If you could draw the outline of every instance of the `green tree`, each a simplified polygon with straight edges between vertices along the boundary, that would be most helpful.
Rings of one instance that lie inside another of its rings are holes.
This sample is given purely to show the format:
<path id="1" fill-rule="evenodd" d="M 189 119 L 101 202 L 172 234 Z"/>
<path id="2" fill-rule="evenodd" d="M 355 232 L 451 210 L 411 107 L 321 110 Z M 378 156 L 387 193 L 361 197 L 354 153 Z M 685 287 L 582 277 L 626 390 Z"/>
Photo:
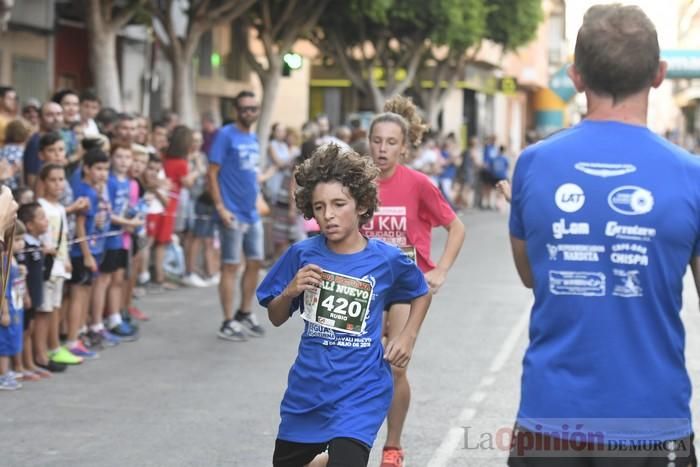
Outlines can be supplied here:
<path id="1" fill-rule="evenodd" d="M 339 5 L 334 5 L 333 15 L 324 15 L 311 38 L 324 55 L 331 57 L 356 87 L 371 97 L 375 110 L 380 112 L 386 99 L 413 86 L 432 126 L 437 126 L 437 118 L 450 92 L 455 88 L 457 80 L 464 75 L 464 68 L 483 39 L 489 39 L 503 46 L 504 51 L 512 51 L 534 38 L 542 17 L 541 0 L 432 0 L 428 2 L 421 0 L 348 0 Z M 415 76 L 431 76 L 433 86 L 424 90 Z"/>
<path id="2" fill-rule="evenodd" d="M 248 62 L 260 79 L 263 90 L 260 115 L 257 126 L 257 133 L 260 144 L 261 154 L 266 154 L 267 142 L 269 138 L 272 116 L 283 69 L 283 58 L 286 53 L 290 52 L 293 45 L 298 39 L 308 34 L 315 25 L 328 4 L 330 0 L 258 0 L 255 4 L 243 18 L 244 24 L 252 28 L 263 46 L 265 56 L 263 63 L 254 55 L 247 43 L 242 44 L 242 49 Z"/>
<path id="3" fill-rule="evenodd" d="M 192 64 L 202 35 L 216 26 L 229 23 L 242 15 L 254 4 L 256 0 L 191 0 L 184 4 L 179 0 L 150 0 L 149 7 L 150 11 L 163 28 L 165 35 L 155 34 L 156 38 L 164 51 L 172 67 L 173 78 L 172 97 L 172 106 L 186 124 L 192 125 L 196 119 L 195 98 L 195 87 Z M 186 20 L 184 31 L 180 30 L 175 20 L 177 13 L 182 14 Z"/>
<path id="4" fill-rule="evenodd" d="M 380 112 L 386 99 L 396 94 L 403 93 L 411 84 L 430 45 L 428 40 L 437 28 L 441 27 L 429 13 L 428 3 L 421 0 L 349 0 L 333 6 L 332 14 L 325 15 L 311 37 L 313 41 L 323 54 L 331 57 L 356 87 L 371 97 L 375 110 Z"/>
<path id="5" fill-rule="evenodd" d="M 431 9 L 431 15 L 444 26 L 436 29 L 430 39 L 432 46 L 421 66 L 421 75 L 431 76 L 432 86 L 424 89 L 420 81 L 414 82 L 414 88 L 419 96 L 427 120 L 432 128 L 437 128 L 438 115 L 451 91 L 455 89 L 457 80 L 463 75 L 466 64 L 469 58 L 468 51 L 480 43 L 485 33 L 487 9 L 482 0 L 436 0 L 425 5 Z"/>
<path id="6" fill-rule="evenodd" d="M 541 0 L 488 0 L 488 9 L 486 37 L 491 40 L 503 46 L 504 51 L 513 51 L 531 41 L 536 37 L 538 28 L 543 18 Z"/>

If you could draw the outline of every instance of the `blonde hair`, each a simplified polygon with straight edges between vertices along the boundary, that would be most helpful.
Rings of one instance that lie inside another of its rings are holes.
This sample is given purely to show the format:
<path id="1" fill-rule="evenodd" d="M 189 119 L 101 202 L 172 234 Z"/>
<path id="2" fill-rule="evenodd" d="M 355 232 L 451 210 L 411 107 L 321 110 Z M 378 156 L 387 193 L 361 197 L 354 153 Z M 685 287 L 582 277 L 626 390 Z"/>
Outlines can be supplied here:
<path id="1" fill-rule="evenodd" d="M 148 156 L 148 151 L 147 147 L 139 144 L 133 143 L 131 146 L 131 150 L 134 156 L 140 155 L 143 156 Z"/>
<path id="2" fill-rule="evenodd" d="M 397 95 L 388 100 L 384 106 L 384 112 L 376 116 L 371 123 L 369 133 L 370 139 L 375 125 L 384 122 L 391 122 L 397 124 L 401 129 L 404 137 L 404 141 L 408 143 L 413 147 L 417 147 L 421 143 L 423 135 L 429 127 L 423 121 L 419 113 L 417 108 L 411 99 L 403 96 Z"/>

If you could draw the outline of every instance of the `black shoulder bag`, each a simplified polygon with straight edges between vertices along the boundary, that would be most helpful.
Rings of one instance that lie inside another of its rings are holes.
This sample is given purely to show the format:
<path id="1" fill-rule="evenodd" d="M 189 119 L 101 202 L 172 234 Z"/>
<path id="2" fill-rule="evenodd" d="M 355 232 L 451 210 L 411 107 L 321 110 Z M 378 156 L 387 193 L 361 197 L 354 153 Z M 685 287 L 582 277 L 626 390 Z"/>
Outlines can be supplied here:
<path id="1" fill-rule="evenodd" d="M 43 269 L 43 280 L 48 281 L 50 280 L 53 267 L 56 255 L 50 254 L 45 254 L 44 258 Z M 61 216 L 61 219 L 59 231 L 59 237 L 56 248 L 56 252 L 58 253 L 62 242 L 63 236 L 63 216 Z"/>

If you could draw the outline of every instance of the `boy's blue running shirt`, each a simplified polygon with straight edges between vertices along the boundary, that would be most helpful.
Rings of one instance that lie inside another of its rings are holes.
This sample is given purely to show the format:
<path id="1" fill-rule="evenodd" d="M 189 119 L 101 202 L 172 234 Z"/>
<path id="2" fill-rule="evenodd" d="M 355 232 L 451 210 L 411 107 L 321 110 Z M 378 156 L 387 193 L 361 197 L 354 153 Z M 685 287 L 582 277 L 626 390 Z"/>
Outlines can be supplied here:
<path id="1" fill-rule="evenodd" d="M 530 342 L 523 361 L 522 392 L 517 421 L 528 430 L 562 432 L 561 419 L 572 426 L 582 423 L 581 432 L 604 432 L 606 440 L 674 440 L 692 433 L 690 407 L 691 386 L 684 362 L 685 332 L 680 316 L 683 276 L 692 257 L 700 255 L 700 161 L 643 127 L 615 122 L 588 120 L 524 150 L 514 172 L 510 235 L 525 241 L 534 280 L 534 299 L 529 332 Z M 628 419 L 647 419 L 637 423 Z"/>
<path id="2" fill-rule="evenodd" d="M 289 373 L 288 386 L 281 405 L 281 421 L 278 438 L 287 441 L 305 443 L 321 443 L 337 437 L 350 437 L 361 441 L 371 447 L 388 410 L 393 392 L 392 374 L 389 364 L 383 358 L 384 350 L 381 342 L 382 316 L 386 305 L 394 302 L 407 301 L 427 294 L 429 290 L 422 273 L 412 261 L 397 248 L 379 241 L 370 239 L 365 249 L 358 253 L 343 255 L 332 252 L 326 245 L 324 235 L 319 235 L 293 245 L 270 270 L 258 288 L 257 297 L 261 305 L 266 307 L 292 281 L 298 270 L 309 264 L 315 264 L 325 270 L 369 281 L 373 284 L 373 293 L 364 333 L 358 336 L 333 330 L 305 321 L 297 357 Z M 290 311 L 290 316 L 303 305 L 303 294 L 294 301 Z"/>

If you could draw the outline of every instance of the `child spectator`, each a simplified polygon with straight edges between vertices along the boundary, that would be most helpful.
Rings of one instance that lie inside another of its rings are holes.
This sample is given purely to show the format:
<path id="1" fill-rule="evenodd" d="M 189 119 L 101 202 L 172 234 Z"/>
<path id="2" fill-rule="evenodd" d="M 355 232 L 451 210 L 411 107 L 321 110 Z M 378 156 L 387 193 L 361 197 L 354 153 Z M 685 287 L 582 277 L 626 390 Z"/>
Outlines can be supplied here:
<path id="1" fill-rule="evenodd" d="M 108 183 L 108 188 L 112 211 L 110 235 L 105 242 L 106 253 L 100 267 L 100 276 L 96 282 L 94 291 L 93 312 L 104 309 L 105 291 L 107 295 L 107 324 L 110 332 L 103 332 L 103 338 L 109 338 L 110 333 L 122 340 L 135 340 L 137 328 L 124 321 L 120 313 L 123 297 L 123 290 L 125 286 L 125 272 L 129 265 L 129 252 L 125 249 L 124 236 L 116 234 L 122 231 L 130 231 L 142 225 L 141 220 L 127 218 L 127 214 L 131 184 L 127 173 L 132 163 L 132 152 L 131 145 L 127 146 L 118 144 L 111 147 L 111 173 Z"/>
<path id="2" fill-rule="evenodd" d="M 214 202 L 209 192 L 208 182 L 205 178 L 204 190 L 196 199 L 194 210 L 194 220 L 192 224 L 192 234 L 193 238 L 189 252 L 190 257 L 188 266 L 193 273 L 195 269 L 195 262 L 203 248 L 204 254 L 204 282 L 208 285 L 217 285 L 220 277 L 218 264 L 219 256 L 214 245 L 216 225 L 216 211 Z"/>
<path id="3" fill-rule="evenodd" d="M 58 132 L 50 132 L 41 136 L 39 142 L 39 159 L 41 165 L 49 163 L 59 164 L 65 166 L 67 163 L 65 143 L 61 136 Z M 43 196 L 43 187 L 40 179 L 36 179 L 35 185 L 33 188 L 37 196 L 39 197 Z"/>
<path id="4" fill-rule="evenodd" d="M 7 259 L 3 253 L 1 260 L 4 268 L 6 261 L 10 261 L 8 285 L 0 312 L 0 390 L 14 390 L 19 389 L 23 386 L 17 381 L 15 373 L 10 372 L 9 366 L 10 358 L 20 355 L 22 351 L 23 335 L 23 303 L 25 292 L 25 280 L 14 257 Z M 15 229 L 14 246 L 17 251 L 25 248 L 23 235 L 26 231 L 24 225 L 17 220 Z"/>
<path id="5" fill-rule="evenodd" d="M 170 188 L 164 214 L 158 218 L 158 224 L 155 228 L 155 248 L 154 263 L 156 276 L 155 283 L 169 290 L 177 287 L 165 282 L 165 272 L 162 266 L 165 258 L 166 247 L 171 243 L 174 230 L 174 225 L 180 193 L 183 187 L 189 187 L 193 181 L 188 175 L 189 168 L 188 163 L 188 158 L 192 145 L 192 131 L 184 125 L 180 125 L 174 128 L 163 165 L 166 176 L 170 183 Z"/>
<path id="6" fill-rule="evenodd" d="M 150 258 L 150 252 L 160 234 L 160 229 L 165 207 L 168 202 L 168 183 L 160 179 L 159 175 L 163 168 L 163 163 L 159 156 L 150 153 L 148 163 L 142 177 L 142 181 L 145 191 L 143 197 L 145 203 L 147 207 L 147 231 L 148 241 L 143 256 L 144 265 L 142 274 L 143 282 L 148 282 L 148 262 Z M 164 288 L 158 285 L 154 287 L 154 291 L 160 291 Z"/>
<path id="7" fill-rule="evenodd" d="M 45 212 L 38 202 L 32 202 L 21 206 L 18 211 L 18 218 L 24 225 L 26 229 L 24 236 L 25 249 L 17 251 L 17 262 L 26 269 L 26 280 L 28 297 L 24 304 L 24 333 L 22 357 L 23 380 L 28 381 L 39 380 L 41 376 L 50 377 L 49 372 L 36 366 L 33 355 L 33 340 L 35 329 L 34 320 L 36 311 L 43 303 L 43 280 L 44 252 L 40 237 L 45 234 L 48 228 L 48 220 Z"/>
<path id="8" fill-rule="evenodd" d="M 65 371 L 67 365 L 74 365 L 82 363 L 83 359 L 74 355 L 64 346 L 60 346 L 59 335 L 63 297 L 64 281 L 71 278 L 72 267 L 68 252 L 69 230 L 66 209 L 60 201 L 66 189 L 65 170 L 63 166 L 56 164 L 45 164 L 39 175 L 44 187 L 44 197 L 37 200 L 45 212 L 48 219 L 48 230 L 41 238 L 43 243 L 48 250 L 52 250 L 52 261 L 46 262 L 43 279 L 43 303 L 37 309 L 34 339 L 34 359 L 38 366 L 52 372 Z"/>
<path id="9" fill-rule="evenodd" d="M 196 131 L 192 133 L 193 141 L 189 157 L 189 171 L 186 178 L 189 185 L 188 190 L 182 190 L 182 194 L 187 193 L 187 206 L 180 206 L 179 210 L 186 219 L 186 231 L 184 240 L 186 269 L 183 281 L 186 285 L 201 287 L 211 285 L 210 281 L 203 279 L 195 270 L 202 251 L 201 246 L 203 241 L 195 236 L 196 224 L 207 220 L 198 217 L 195 211 L 198 200 L 204 191 L 206 182 L 206 155 L 201 152 L 203 141 L 201 132 Z M 210 259 L 206 256 L 207 252 L 205 250 L 205 261 L 206 276 L 211 277 L 213 269 L 211 268 Z"/>
<path id="10" fill-rule="evenodd" d="M 79 108 L 80 120 L 84 127 L 84 134 L 86 138 L 91 137 L 97 137 L 100 133 L 95 118 L 100 110 L 100 101 L 96 94 L 91 91 L 83 91 L 80 95 L 80 103 Z"/>
<path id="11" fill-rule="evenodd" d="M 160 156 L 167 147 L 168 145 L 168 130 L 165 124 L 161 122 L 157 122 L 153 124 L 150 136 L 150 143 L 149 150 Z"/>
<path id="12" fill-rule="evenodd" d="M 9 122 L 5 130 L 5 143 L 0 149 L 0 183 L 8 186 L 12 191 L 21 185 L 22 181 L 23 155 L 25 146 L 31 134 L 31 128 L 28 122 L 23 119 L 16 119 Z"/>
<path id="13" fill-rule="evenodd" d="M 129 170 L 130 184 L 128 218 L 138 220 L 143 224 L 132 232 L 124 232 L 124 247 L 131 252 L 131 260 L 127 282 L 123 292 L 123 308 L 127 311 L 128 317 L 143 321 L 150 319 L 138 308 L 131 305 L 136 288 L 138 277 L 143 268 L 143 248 L 147 240 L 144 226 L 146 215 L 146 205 L 143 199 L 145 191 L 141 182 L 141 178 L 148 164 L 149 157 L 146 146 L 132 144 L 133 161 Z"/>
<path id="14" fill-rule="evenodd" d="M 71 248 L 72 275 L 70 281 L 71 289 L 67 347 L 74 355 L 88 359 L 97 358 L 97 353 L 87 349 L 78 338 L 78 332 L 87 322 L 88 308 L 93 283 L 98 274 L 98 266 L 104 253 L 105 233 L 109 228 L 109 200 L 105 200 L 104 193 L 109 171 L 109 157 L 97 148 L 85 153 L 83 169 L 84 179 L 73 188 L 75 196 L 85 196 L 89 201 L 89 208 L 77 215 L 75 236 L 77 241 Z M 101 319 L 103 310 L 93 310 L 93 324 L 87 335 L 89 342 L 97 348 L 103 343 L 99 332 L 103 327 Z"/>

